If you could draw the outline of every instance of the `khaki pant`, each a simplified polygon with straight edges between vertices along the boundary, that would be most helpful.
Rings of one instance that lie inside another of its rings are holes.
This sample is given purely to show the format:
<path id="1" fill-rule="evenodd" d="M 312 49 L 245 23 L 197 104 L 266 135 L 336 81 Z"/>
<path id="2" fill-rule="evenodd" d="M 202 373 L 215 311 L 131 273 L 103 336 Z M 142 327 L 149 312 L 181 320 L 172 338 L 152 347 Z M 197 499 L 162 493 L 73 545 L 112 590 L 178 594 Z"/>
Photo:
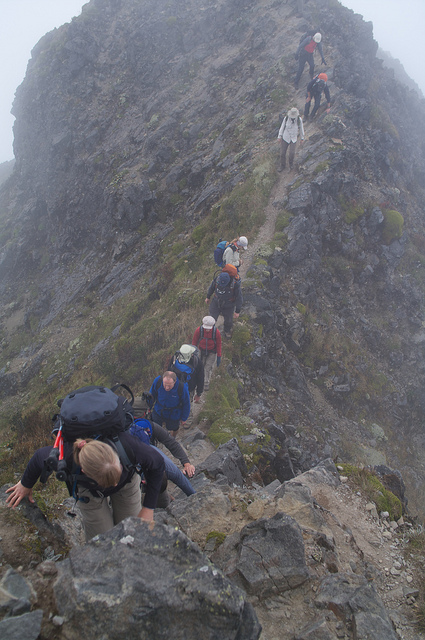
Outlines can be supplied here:
<path id="1" fill-rule="evenodd" d="M 201 360 L 204 366 L 204 389 L 208 390 L 211 378 L 212 371 L 217 359 L 217 353 L 201 351 Z"/>
<path id="2" fill-rule="evenodd" d="M 87 488 L 78 485 L 78 494 L 80 498 L 90 498 L 87 503 L 79 501 L 79 506 L 82 514 L 83 524 L 86 540 L 87 541 L 96 535 L 107 532 L 115 525 L 130 516 L 138 516 L 142 507 L 141 500 L 140 477 L 136 472 L 130 482 L 126 484 L 117 492 L 108 497 L 94 497 Z"/>

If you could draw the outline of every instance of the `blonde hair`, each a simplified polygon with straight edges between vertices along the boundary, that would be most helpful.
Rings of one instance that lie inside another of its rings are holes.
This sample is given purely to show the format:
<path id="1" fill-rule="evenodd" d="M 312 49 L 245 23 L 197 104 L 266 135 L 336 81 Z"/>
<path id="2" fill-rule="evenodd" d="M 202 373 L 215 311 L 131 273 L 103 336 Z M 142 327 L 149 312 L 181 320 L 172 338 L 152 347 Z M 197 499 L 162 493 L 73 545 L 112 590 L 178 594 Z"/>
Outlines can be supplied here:
<path id="1" fill-rule="evenodd" d="M 89 439 L 85 440 L 81 439 L 77 439 L 74 444 L 73 449 L 74 460 L 82 469 L 85 475 L 92 479 L 101 487 L 105 488 L 117 485 L 122 474 L 122 470 L 118 454 L 114 451 L 112 447 L 104 443 L 97 440 Z"/>

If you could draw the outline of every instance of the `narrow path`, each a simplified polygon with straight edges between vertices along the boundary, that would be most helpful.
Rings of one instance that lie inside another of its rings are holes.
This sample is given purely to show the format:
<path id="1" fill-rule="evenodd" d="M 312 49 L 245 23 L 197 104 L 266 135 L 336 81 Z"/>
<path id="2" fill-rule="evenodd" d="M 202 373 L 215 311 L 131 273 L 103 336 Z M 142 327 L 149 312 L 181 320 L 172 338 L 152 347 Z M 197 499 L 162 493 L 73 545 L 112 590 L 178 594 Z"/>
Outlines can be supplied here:
<path id="1" fill-rule="evenodd" d="M 272 189 L 268 204 L 265 209 L 266 220 L 260 229 L 254 241 L 249 242 L 248 249 L 244 252 L 243 259 L 243 263 L 239 270 L 242 281 L 246 276 L 246 274 L 253 262 L 257 251 L 262 245 L 272 240 L 274 235 L 277 216 L 279 211 L 275 204 L 280 201 L 285 197 L 288 184 L 294 179 L 295 173 L 295 169 L 290 172 L 286 171 L 281 173 L 279 179 Z"/>

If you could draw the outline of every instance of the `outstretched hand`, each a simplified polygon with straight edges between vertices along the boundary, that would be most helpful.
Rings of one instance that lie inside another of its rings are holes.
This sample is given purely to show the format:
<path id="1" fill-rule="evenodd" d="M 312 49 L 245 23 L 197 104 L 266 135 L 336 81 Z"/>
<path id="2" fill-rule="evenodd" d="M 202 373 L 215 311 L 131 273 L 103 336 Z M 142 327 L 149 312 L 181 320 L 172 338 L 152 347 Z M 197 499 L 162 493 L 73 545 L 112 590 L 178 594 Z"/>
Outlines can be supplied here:
<path id="1" fill-rule="evenodd" d="M 195 472 L 195 468 L 192 464 L 188 463 L 185 463 L 184 466 L 183 473 L 189 477 L 190 478 L 194 476 Z"/>
<path id="2" fill-rule="evenodd" d="M 9 507 L 16 508 L 24 498 L 27 497 L 31 503 L 36 502 L 32 496 L 32 488 L 28 488 L 24 487 L 20 481 L 16 485 L 6 490 L 6 493 L 12 494 L 7 498 L 6 503 Z"/>

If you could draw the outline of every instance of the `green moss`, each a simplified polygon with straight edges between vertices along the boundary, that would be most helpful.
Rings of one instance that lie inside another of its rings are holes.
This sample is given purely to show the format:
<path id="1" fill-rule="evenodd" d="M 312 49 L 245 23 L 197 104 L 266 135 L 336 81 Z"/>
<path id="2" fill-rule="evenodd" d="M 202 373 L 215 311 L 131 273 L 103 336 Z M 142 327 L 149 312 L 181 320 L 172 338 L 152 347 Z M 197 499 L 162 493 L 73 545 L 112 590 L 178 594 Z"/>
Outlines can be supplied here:
<path id="1" fill-rule="evenodd" d="M 398 520 L 402 514 L 402 506 L 400 500 L 391 491 L 387 490 L 377 476 L 371 471 L 367 469 L 362 469 L 351 464 L 341 464 L 343 474 L 350 478 L 354 485 L 359 488 L 367 495 L 368 499 L 375 503 L 378 512 L 387 511 L 390 515 L 390 520 Z"/>
<path id="2" fill-rule="evenodd" d="M 288 227 L 293 217 L 293 215 L 289 212 L 285 210 L 282 210 L 278 215 L 276 219 L 275 229 L 275 233 L 277 233 L 281 232 Z"/>
<path id="3" fill-rule="evenodd" d="M 383 229 L 382 233 L 385 244 L 389 245 L 393 241 L 400 238 L 402 236 L 403 230 L 404 218 L 397 210 L 391 210 L 383 209 L 384 220 L 383 225 Z"/>
<path id="4" fill-rule="evenodd" d="M 216 540 L 215 541 L 215 550 L 224 542 L 226 538 L 226 534 L 214 530 L 210 532 L 209 532 L 206 537 L 206 542 L 207 542 L 212 539 Z"/>
<path id="5" fill-rule="evenodd" d="M 322 161 L 315 167 L 312 173 L 314 174 L 312 175 L 317 175 L 322 172 L 327 170 L 329 167 L 329 162 L 327 161 Z"/>

